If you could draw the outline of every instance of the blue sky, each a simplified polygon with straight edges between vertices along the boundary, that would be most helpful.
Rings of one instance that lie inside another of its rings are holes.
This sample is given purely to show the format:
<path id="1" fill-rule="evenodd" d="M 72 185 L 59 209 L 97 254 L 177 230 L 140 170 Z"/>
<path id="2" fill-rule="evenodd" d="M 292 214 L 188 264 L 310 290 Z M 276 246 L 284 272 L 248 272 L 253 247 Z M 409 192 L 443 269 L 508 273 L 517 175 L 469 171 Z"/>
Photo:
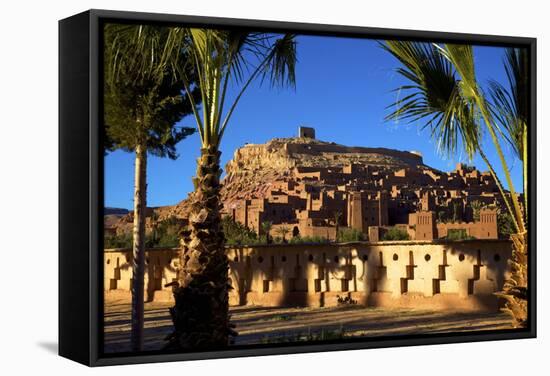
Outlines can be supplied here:
<path id="1" fill-rule="evenodd" d="M 272 89 L 267 83 L 262 86 L 258 82 L 250 87 L 241 100 L 232 118 L 222 143 L 222 167 L 231 159 L 235 150 L 247 143 L 263 143 L 274 137 L 291 137 L 296 135 L 298 126 L 303 125 L 314 127 L 318 139 L 353 146 L 387 147 L 402 150 L 414 150 L 422 152 L 426 165 L 445 171 L 452 170 L 457 162 L 468 162 L 463 154 L 447 160 L 438 154 L 428 130 L 420 131 L 418 124 L 408 124 L 383 121 L 388 112 L 387 106 L 395 101 L 397 94 L 390 91 L 407 82 L 393 71 L 399 65 L 392 56 L 380 48 L 375 40 L 328 37 L 302 36 L 297 38 L 298 62 L 296 69 L 297 84 L 295 89 Z M 177 147 L 180 156 L 176 161 L 152 156 L 148 158 L 147 180 L 148 184 L 148 206 L 172 205 L 184 199 L 193 188 L 191 179 L 194 174 L 200 146 L 199 135 L 195 134 L 184 140 Z M 116 151 L 105 157 L 105 206 L 131 209 L 133 205 L 134 154 Z M 483 85 L 491 78 L 505 83 L 505 75 L 502 63 L 504 49 L 496 47 L 474 47 L 477 75 Z M 520 162 L 514 157 L 510 148 L 506 145 L 505 150 L 516 190 L 522 190 L 522 174 Z M 487 134 L 485 134 L 485 150 L 490 160 L 497 162 L 497 157 Z M 484 172 L 487 168 L 477 155 L 472 163 Z M 195 126 L 194 118 L 186 117 L 178 125 Z M 494 163 L 499 176 L 503 176 L 499 163 Z"/>

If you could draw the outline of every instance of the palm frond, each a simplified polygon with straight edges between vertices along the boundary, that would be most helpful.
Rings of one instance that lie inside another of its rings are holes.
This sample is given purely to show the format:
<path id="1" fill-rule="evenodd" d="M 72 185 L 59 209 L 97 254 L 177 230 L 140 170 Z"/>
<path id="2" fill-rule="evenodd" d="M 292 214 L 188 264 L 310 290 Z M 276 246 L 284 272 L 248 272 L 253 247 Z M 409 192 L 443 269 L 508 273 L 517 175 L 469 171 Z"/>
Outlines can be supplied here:
<path id="1" fill-rule="evenodd" d="M 476 77 L 473 53 L 473 47 L 470 45 L 463 45 L 447 44 L 442 47 L 437 46 L 439 50 L 455 68 L 461 77 L 460 83 L 461 93 L 465 100 L 477 109 L 489 133 L 502 167 L 510 194 L 512 205 L 507 204 L 508 207 L 513 208 L 511 215 L 515 216 L 518 227 L 518 233 L 524 233 L 525 229 L 525 222 L 507 162 L 502 150 L 501 141 L 499 137 L 501 130 L 495 121 L 493 112 L 484 92 L 480 88 Z M 499 188 L 505 201 L 507 199 L 505 193 L 500 185 Z"/>
<path id="2" fill-rule="evenodd" d="M 518 49 L 510 48 L 505 51 L 504 65 L 508 82 L 508 88 L 499 82 L 493 80 L 489 82 L 489 92 L 491 99 L 491 110 L 498 124 L 503 129 L 499 129 L 501 134 L 511 146 L 519 159 L 523 161 L 524 155 L 524 132 L 527 132 L 528 100 L 528 77 L 527 54 L 525 49 Z"/>
<path id="3" fill-rule="evenodd" d="M 197 78 L 202 104 L 202 113 L 194 112 L 203 147 L 218 146 L 235 108 L 249 85 L 259 76 L 269 79 L 272 85 L 291 86 L 295 85 L 296 44 L 293 35 L 281 35 L 262 32 L 252 32 L 235 30 L 229 31 L 211 29 L 181 28 L 171 28 L 169 40 L 173 53 L 166 53 L 167 66 L 174 66 L 178 78 L 184 82 L 185 89 L 189 94 L 193 89 L 188 78 L 188 71 L 193 72 Z M 236 84 L 236 94 L 226 112 L 226 105 L 228 88 L 231 83 Z M 184 67 L 174 63 L 183 52 L 190 57 Z"/>
<path id="4" fill-rule="evenodd" d="M 475 113 L 468 102 L 464 101 L 460 91 L 460 83 L 456 77 L 456 73 L 452 65 L 439 51 L 437 46 L 428 43 L 401 41 L 388 41 L 380 46 L 393 55 L 403 65 L 395 70 L 400 75 L 412 83 L 395 89 L 406 94 L 388 107 L 394 110 L 386 116 L 385 120 L 403 120 L 409 123 L 423 121 L 422 128 L 429 128 L 431 135 L 438 147 L 439 152 L 446 155 L 454 155 L 460 145 L 471 160 L 480 143 L 481 134 L 475 124 Z"/>
<path id="5" fill-rule="evenodd" d="M 106 38 L 111 40 L 110 45 L 106 47 L 112 51 L 108 51 L 113 57 L 109 73 L 106 77 L 109 83 L 117 79 L 121 72 L 134 72 L 134 82 L 139 83 L 155 81 L 159 83 L 165 78 L 167 68 L 170 61 L 174 56 L 175 51 L 167 51 L 166 44 L 168 29 L 157 26 L 147 25 L 139 25 L 107 24 L 105 27 Z"/>
<path id="6" fill-rule="evenodd" d="M 273 42 L 273 46 L 264 66 L 263 73 L 263 78 L 269 77 L 269 80 L 272 86 L 286 86 L 295 87 L 296 81 L 295 69 L 297 61 L 297 56 L 295 35 L 291 34 L 286 34 Z"/>
<path id="7" fill-rule="evenodd" d="M 474 62 L 473 49 L 471 45 L 461 44 L 447 44 L 442 47 L 436 44 L 435 45 L 436 47 L 441 54 L 443 56 L 449 61 L 460 76 L 460 84 L 461 94 L 467 101 L 474 102 L 479 93 L 479 88 L 477 82 Z"/>

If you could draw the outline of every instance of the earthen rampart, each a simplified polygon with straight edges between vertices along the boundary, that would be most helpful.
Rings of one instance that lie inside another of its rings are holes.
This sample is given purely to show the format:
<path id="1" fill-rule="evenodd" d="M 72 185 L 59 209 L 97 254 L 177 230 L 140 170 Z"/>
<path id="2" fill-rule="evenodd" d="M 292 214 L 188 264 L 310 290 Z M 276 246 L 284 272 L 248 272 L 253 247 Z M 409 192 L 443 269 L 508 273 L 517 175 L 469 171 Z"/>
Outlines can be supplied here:
<path id="1" fill-rule="evenodd" d="M 266 245 L 234 247 L 226 248 L 230 266 L 229 275 L 233 288 L 230 294 L 231 305 L 292 306 L 303 306 L 314 307 L 338 305 L 338 298 L 349 297 L 359 304 L 375 307 L 404 307 L 459 311 L 463 310 L 494 311 L 498 309 L 498 302 L 494 293 L 501 290 L 508 268 L 507 261 L 512 253 L 510 241 L 496 240 L 472 240 L 456 242 L 439 240 L 430 242 L 418 241 L 341 243 L 337 244 Z M 164 285 L 176 280 L 179 250 L 175 248 L 148 250 L 145 282 L 146 300 L 168 301 L 172 299 L 171 288 Z M 106 299 L 119 298 L 129 300 L 131 283 L 131 251 L 126 249 L 111 249 L 104 252 L 104 286 Z"/>

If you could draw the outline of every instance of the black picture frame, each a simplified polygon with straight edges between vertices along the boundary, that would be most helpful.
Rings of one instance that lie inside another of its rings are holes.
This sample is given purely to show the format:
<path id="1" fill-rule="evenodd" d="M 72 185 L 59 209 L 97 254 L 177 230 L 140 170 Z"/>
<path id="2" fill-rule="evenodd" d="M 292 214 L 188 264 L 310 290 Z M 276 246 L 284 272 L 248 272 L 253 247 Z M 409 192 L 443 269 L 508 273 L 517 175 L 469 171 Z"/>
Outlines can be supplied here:
<path id="1" fill-rule="evenodd" d="M 536 39 L 532 38 L 345 26 L 176 15 L 98 10 L 90 10 L 59 21 L 59 355 L 89 366 L 235 357 L 391 347 L 528 338 L 536 337 L 536 94 Z M 230 28 L 245 28 L 270 31 L 291 31 L 301 34 L 389 39 L 424 40 L 439 42 L 464 42 L 481 45 L 526 47 L 529 51 L 531 75 L 530 85 L 529 154 L 529 249 L 529 327 L 519 330 L 503 330 L 491 332 L 395 336 L 383 338 L 368 338 L 330 343 L 299 345 L 274 345 L 268 348 L 247 347 L 217 351 L 171 354 L 151 352 L 119 355 L 106 355 L 101 353 L 102 337 L 103 283 L 101 261 L 102 250 L 103 170 L 103 152 L 101 140 L 101 43 L 100 32 L 102 23 L 107 21 L 156 23 L 168 25 L 185 24 L 191 26 Z"/>

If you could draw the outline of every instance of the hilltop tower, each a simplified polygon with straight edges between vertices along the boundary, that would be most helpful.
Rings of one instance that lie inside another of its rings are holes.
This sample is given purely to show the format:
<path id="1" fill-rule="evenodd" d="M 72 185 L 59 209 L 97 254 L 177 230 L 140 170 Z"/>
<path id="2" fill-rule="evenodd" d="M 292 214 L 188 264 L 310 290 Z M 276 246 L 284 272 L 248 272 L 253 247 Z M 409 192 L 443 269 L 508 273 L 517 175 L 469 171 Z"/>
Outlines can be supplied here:
<path id="1" fill-rule="evenodd" d="M 311 127 L 299 126 L 298 133 L 298 137 L 303 138 L 308 138 L 315 139 L 315 129 Z"/>

